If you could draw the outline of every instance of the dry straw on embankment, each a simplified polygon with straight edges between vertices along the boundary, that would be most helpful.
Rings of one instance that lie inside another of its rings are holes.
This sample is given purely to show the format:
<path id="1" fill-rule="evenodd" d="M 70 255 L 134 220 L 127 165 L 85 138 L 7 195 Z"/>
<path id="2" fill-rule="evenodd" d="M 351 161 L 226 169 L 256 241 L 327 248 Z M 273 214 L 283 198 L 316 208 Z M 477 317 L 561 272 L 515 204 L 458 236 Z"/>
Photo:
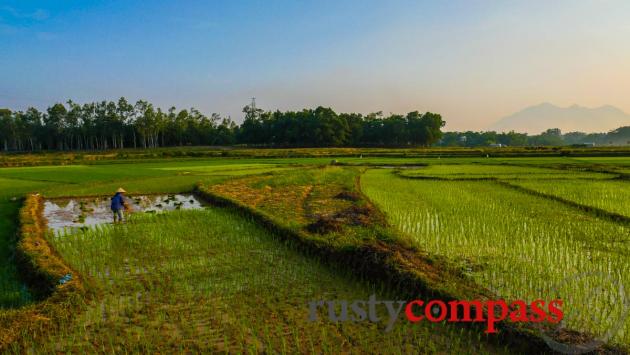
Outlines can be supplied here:
<path id="1" fill-rule="evenodd" d="M 0 312 L 0 352 L 5 352 L 13 345 L 18 345 L 22 336 L 34 339 L 44 332 L 53 331 L 61 326 L 78 312 L 89 298 L 80 276 L 66 264 L 45 239 L 46 227 L 46 222 L 42 216 L 43 204 L 43 198 L 39 195 L 28 195 L 19 215 L 20 221 L 19 240 L 17 248 L 17 257 L 18 265 L 23 276 L 38 301 L 22 308 L 4 311 Z M 69 274 L 73 276 L 71 280 L 61 284 L 60 279 Z"/>

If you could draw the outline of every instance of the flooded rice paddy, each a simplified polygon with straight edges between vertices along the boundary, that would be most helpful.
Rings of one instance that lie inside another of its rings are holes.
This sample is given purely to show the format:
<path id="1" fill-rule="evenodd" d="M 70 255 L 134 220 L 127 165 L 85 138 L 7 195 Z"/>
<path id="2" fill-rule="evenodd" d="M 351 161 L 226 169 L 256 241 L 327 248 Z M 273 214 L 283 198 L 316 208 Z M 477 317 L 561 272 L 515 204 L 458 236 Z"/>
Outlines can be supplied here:
<path id="1" fill-rule="evenodd" d="M 110 205 L 110 197 L 94 197 L 88 198 L 53 199 L 45 201 L 43 214 L 47 221 L 49 229 L 56 233 L 60 233 L 67 229 L 82 228 L 113 222 L 113 215 Z M 125 198 L 129 208 L 125 212 L 126 218 L 129 214 L 138 213 L 159 213 L 176 210 L 204 209 L 204 206 L 198 198 L 191 194 L 171 194 L 169 195 L 153 195 L 129 196 Z"/>

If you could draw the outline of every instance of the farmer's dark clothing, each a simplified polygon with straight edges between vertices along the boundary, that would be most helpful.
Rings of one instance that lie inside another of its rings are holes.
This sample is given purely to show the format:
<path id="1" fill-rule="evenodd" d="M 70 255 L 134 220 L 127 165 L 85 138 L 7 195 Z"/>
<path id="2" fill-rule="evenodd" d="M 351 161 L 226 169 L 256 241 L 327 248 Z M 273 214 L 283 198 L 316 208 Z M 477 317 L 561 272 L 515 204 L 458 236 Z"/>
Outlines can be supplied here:
<path id="1" fill-rule="evenodd" d="M 124 209 L 124 199 L 121 193 L 116 193 L 111 199 L 111 207 L 112 211 L 116 211 Z"/>
<path id="2" fill-rule="evenodd" d="M 124 199 L 124 198 L 120 192 L 117 192 L 111 199 L 111 210 L 113 211 L 114 223 L 123 221 Z"/>

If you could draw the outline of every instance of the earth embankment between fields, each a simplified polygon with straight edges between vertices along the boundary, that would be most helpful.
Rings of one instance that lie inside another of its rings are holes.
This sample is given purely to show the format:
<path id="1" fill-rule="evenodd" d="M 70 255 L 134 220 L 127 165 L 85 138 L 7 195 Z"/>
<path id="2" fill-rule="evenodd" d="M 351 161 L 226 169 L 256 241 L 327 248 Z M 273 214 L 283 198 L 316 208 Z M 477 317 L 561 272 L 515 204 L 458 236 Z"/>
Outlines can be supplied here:
<path id="1" fill-rule="evenodd" d="M 0 353 L 5 351 L 25 333 L 34 338 L 39 332 L 53 330 L 60 325 L 62 320 L 73 317 L 91 297 L 91 293 L 84 286 L 81 276 L 67 265 L 46 240 L 46 222 L 42 216 L 43 206 L 43 197 L 39 195 L 28 195 L 24 201 L 24 205 L 20 211 L 20 234 L 17 249 L 17 260 L 21 275 L 39 301 L 19 309 L 8 310 L 0 313 Z M 59 281 L 66 276 L 64 283 Z M 71 275 L 69 280 L 67 275 Z"/>

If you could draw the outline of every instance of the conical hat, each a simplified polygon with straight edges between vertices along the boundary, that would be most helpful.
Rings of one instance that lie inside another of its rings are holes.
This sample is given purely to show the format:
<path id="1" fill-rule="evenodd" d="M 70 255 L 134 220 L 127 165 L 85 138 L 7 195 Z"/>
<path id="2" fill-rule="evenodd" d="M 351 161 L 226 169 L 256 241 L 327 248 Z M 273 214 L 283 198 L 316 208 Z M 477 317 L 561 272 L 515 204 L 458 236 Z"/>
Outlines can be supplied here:
<path id="1" fill-rule="evenodd" d="M 126 191 L 121 187 L 122 188 L 117 188 L 119 189 L 115 192 L 120 193 L 126 193 Z"/>

